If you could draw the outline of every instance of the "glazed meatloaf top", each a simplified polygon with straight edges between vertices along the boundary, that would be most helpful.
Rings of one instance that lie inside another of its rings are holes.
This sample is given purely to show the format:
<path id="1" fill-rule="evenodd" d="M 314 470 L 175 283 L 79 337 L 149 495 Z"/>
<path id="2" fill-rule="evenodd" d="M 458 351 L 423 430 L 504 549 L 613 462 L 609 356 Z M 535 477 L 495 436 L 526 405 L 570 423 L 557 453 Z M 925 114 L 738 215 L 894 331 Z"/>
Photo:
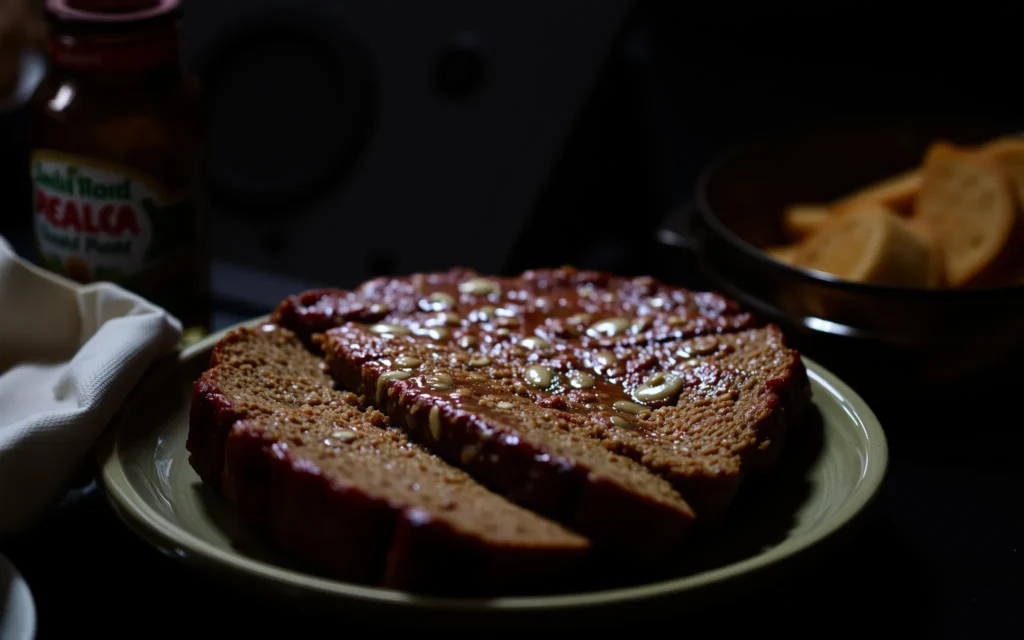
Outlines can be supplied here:
<path id="1" fill-rule="evenodd" d="M 281 543 L 340 577 L 397 587 L 431 590 L 456 576 L 462 588 L 520 578 L 539 581 L 587 552 L 590 541 L 485 489 L 469 476 L 411 442 L 402 431 L 389 428 L 385 417 L 376 410 L 363 408 L 356 394 L 335 389 L 322 359 L 307 351 L 292 331 L 269 324 L 258 328 L 234 330 L 216 345 L 209 368 L 196 383 L 188 446 L 194 458 L 202 458 L 218 447 L 210 436 L 218 431 L 218 423 L 231 424 L 222 437 L 222 476 L 204 472 L 205 479 L 243 507 L 247 515 L 264 524 Z"/>
<path id="2" fill-rule="evenodd" d="M 633 278 L 617 277 L 603 272 L 579 271 L 569 268 L 532 270 L 513 278 L 483 277 L 470 269 L 454 268 L 448 271 L 397 278 L 381 277 L 365 282 L 354 290 L 322 289 L 308 291 L 286 298 L 273 313 L 273 321 L 295 331 L 305 339 L 351 320 L 366 324 L 399 321 L 425 335 L 454 335 L 455 340 L 475 328 L 492 329 L 497 336 L 553 335 L 578 338 L 584 348 L 600 340 L 611 328 L 586 331 L 597 320 L 615 317 L 649 317 L 651 323 L 640 326 L 629 325 L 616 332 L 617 342 L 686 337 L 702 334 L 728 332 L 759 326 L 754 317 L 733 301 L 715 293 L 690 291 L 666 285 L 648 276 Z"/>
<path id="3" fill-rule="evenodd" d="M 361 384 L 392 417 L 410 422 L 404 426 L 415 439 L 514 498 L 516 491 L 493 467 L 509 466 L 500 460 L 473 454 L 477 439 L 490 433 L 510 434 L 520 442 L 534 443 L 540 434 L 572 434 L 570 449 L 560 448 L 552 459 L 582 461 L 594 455 L 582 439 L 635 460 L 673 484 L 701 518 L 712 521 L 721 518 L 746 472 L 769 465 L 775 459 L 788 427 L 799 421 L 809 400 L 809 387 L 799 354 L 787 347 L 777 326 L 763 325 L 723 296 L 671 287 L 648 277 L 629 278 L 565 269 L 529 271 L 516 278 L 484 277 L 463 268 L 448 272 L 370 281 L 353 291 L 319 290 L 288 298 L 274 313 L 275 320 L 300 332 L 310 343 L 321 341 L 337 378 L 351 388 Z M 438 431 L 471 430 L 448 447 L 417 420 L 407 421 L 416 406 L 436 407 Z M 452 385 L 433 384 L 439 377 Z"/>

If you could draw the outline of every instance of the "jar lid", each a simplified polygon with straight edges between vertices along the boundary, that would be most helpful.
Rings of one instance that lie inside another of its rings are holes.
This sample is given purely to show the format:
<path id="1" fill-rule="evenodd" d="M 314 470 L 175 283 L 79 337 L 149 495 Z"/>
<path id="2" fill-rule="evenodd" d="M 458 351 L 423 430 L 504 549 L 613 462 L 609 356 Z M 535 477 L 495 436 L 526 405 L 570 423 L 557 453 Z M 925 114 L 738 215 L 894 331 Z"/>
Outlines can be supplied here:
<path id="1" fill-rule="evenodd" d="M 61 22 L 65 22 L 114 25 L 128 23 L 134 24 L 175 15 L 180 11 L 180 0 L 46 0 L 46 9 L 51 17 Z"/>
<path id="2" fill-rule="evenodd" d="M 46 0 L 46 8 L 51 21 L 50 48 L 50 60 L 55 66 L 86 71 L 137 71 L 178 61 L 178 46 L 177 19 L 180 14 L 180 0 Z"/>

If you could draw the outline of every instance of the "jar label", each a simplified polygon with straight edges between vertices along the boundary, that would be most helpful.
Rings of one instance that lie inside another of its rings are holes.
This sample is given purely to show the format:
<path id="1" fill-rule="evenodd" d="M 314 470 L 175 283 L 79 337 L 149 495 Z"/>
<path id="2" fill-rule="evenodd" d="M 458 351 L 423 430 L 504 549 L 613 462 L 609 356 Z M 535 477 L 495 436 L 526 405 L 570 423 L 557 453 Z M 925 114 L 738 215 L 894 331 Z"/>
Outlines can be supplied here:
<path id="1" fill-rule="evenodd" d="M 37 248 L 42 266 L 80 282 L 113 281 L 142 293 L 157 289 L 169 279 L 182 277 L 182 266 L 187 268 L 188 256 L 194 255 L 197 226 L 195 202 L 191 197 L 164 193 L 160 185 L 131 170 L 89 159 L 46 150 L 35 150 L 31 158 L 31 172 L 34 194 L 34 225 Z"/>

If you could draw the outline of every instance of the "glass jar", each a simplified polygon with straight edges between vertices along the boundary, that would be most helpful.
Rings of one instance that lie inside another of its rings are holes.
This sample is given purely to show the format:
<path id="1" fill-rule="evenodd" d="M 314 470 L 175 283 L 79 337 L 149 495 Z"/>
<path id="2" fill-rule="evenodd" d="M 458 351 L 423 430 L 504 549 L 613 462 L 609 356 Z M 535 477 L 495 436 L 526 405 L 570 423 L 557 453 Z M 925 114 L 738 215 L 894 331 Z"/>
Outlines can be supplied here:
<path id="1" fill-rule="evenodd" d="M 180 64 L 178 49 L 180 9 L 178 0 L 46 0 L 50 32 L 50 67 L 30 103 L 30 169 L 33 192 L 33 219 L 38 263 L 78 282 L 111 281 L 143 296 L 177 316 L 191 335 L 209 329 L 208 264 L 202 208 L 199 196 L 201 144 L 197 86 Z"/>

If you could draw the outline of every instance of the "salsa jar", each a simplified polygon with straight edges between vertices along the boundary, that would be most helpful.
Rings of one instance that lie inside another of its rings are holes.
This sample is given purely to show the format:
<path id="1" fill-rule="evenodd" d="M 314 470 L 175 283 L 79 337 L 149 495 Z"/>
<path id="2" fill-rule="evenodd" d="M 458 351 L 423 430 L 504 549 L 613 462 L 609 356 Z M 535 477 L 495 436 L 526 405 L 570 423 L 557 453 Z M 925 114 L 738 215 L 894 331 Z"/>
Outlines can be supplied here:
<path id="1" fill-rule="evenodd" d="M 29 104 L 30 172 L 33 194 L 33 226 L 38 264 L 81 283 L 112 281 L 167 309 L 193 334 L 209 329 L 209 273 L 200 189 L 202 143 L 198 87 L 179 59 L 179 0 L 46 0 L 49 33 L 49 68 Z"/>

